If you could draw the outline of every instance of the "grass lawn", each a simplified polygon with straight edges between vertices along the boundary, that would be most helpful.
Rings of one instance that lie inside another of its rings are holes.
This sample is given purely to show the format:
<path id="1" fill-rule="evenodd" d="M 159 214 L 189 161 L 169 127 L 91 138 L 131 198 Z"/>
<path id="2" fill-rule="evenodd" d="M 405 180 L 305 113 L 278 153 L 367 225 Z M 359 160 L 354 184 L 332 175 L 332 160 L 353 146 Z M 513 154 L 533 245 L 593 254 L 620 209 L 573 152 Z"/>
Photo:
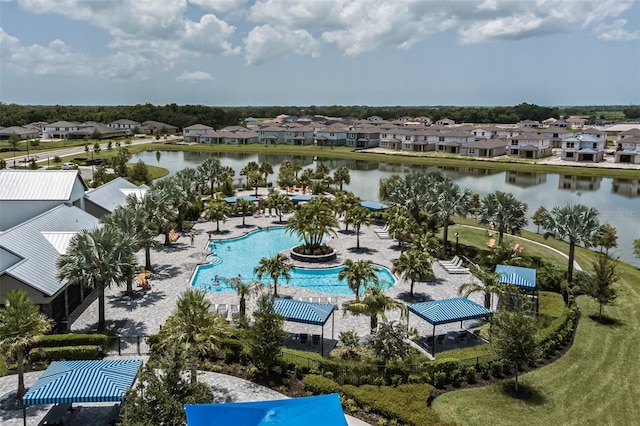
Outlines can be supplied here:
<path id="1" fill-rule="evenodd" d="M 528 400 L 517 400 L 504 393 L 500 384 L 484 388 L 468 389 L 447 393 L 435 399 L 433 406 L 443 420 L 468 425 L 509 425 L 525 423 L 533 425 L 625 425 L 640 424 L 640 367 L 640 303 L 640 270 L 630 265 L 621 263 L 618 268 L 621 278 L 617 285 L 619 296 L 614 305 L 605 307 L 605 315 L 613 319 L 612 324 L 606 325 L 594 321 L 590 316 L 598 313 L 598 306 L 592 299 L 581 295 L 576 301 L 582 312 L 573 347 L 556 362 L 522 376 L 520 382 L 533 390 L 533 397 Z M 585 269 L 589 269 L 596 254 L 577 247 L 576 259 Z M 542 241 L 567 253 L 567 244 L 551 239 L 544 241 L 541 236 L 528 232 L 523 232 L 524 237 Z"/>

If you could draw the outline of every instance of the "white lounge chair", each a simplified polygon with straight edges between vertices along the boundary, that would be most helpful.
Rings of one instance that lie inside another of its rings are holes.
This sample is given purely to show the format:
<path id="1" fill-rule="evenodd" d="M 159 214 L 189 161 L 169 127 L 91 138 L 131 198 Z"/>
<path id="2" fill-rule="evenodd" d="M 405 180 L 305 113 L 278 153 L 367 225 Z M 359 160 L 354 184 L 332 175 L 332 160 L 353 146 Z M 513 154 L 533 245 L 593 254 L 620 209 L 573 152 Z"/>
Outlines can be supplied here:
<path id="1" fill-rule="evenodd" d="M 450 261 L 444 260 L 438 260 L 438 263 L 443 266 L 448 265 L 446 266 L 453 265 L 459 265 L 462 263 L 462 259 L 460 259 L 456 254 Z"/>

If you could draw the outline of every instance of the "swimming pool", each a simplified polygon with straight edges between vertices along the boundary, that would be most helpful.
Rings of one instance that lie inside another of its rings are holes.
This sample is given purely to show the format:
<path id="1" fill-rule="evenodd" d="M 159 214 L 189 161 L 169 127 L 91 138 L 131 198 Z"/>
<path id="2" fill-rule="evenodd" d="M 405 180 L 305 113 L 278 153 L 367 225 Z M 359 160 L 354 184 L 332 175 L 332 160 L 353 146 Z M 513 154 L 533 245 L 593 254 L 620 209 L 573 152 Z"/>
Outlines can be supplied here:
<path id="1" fill-rule="evenodd" d="M 200 265 L 196 268 L 191 284 L 194 288 L 211 292 L 224 292 L 235 291 L 230 284 L 231 279 L 240 275 L 245 282 L 257 279 L 253 271 L 262 257 L 271 257 L 281 251 L 292 247 L 301 244 L 301 240 L 295 235 L 290 235 L 281 227 L 277 227 L 259 230 L 242 237 L 228 240 L 212 240 L 209 248 L 213 253 L 209 258 L 210 264 Z M 338 274 L 344 267 L 338 267 L 317 269 L 305 268 L 293 268 L 288 285 L 282 276 L 278 281 L 278 286 L 287 285 L 295 286 L 329 294 L 348 295 L 353 293 L 346 283 L 338 279 Z M 376 274 L 380 282 L 385 288 L 389 288 L 395 284 L 395 279 L 387 268 L 379 266 L 380 270 Z M 273 282 L 267 277 L 263 277 L 261 281 L 267 284 Z M 215 286 L 216 276 L 219 284 Z"/>

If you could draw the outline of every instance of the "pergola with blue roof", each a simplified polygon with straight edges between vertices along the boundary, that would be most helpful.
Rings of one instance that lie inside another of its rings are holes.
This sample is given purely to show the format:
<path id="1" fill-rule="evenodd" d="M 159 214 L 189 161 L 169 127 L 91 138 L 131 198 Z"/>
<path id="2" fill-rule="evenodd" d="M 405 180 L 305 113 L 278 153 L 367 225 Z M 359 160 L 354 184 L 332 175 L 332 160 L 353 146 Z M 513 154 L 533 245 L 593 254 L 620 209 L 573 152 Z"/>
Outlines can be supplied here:
<path id="1" fill-rule="evenodd" d="M 371 211 L 380 211 L 388 208 L 388 205 L 387 205 L 383 203 L 372 201 L 361 201 L 360 206 L 365 208 Z"/>
<path id="2" fill-rule="evenodd" d="M 435 328 L 436 326 L 455 322 L 468 320 L 491 317 L 493 313 L 491 310 L 468 299 L 463 297 L 455 298 L 409 304 L 408 309 L 422 319 L 433 325 L 433 338 L 435 343 Z M 435 344 L 432 347 L 432 355 L 435 356 Z"/>
<path id="3" fill-rule="evenodd" d="M 237 200 L 242 199 L 246 199 L 252 202 L 258 202 L 259 200 L 258 198 L 252 195 L 242 195 L 240 196 L 233 196 L 225 198 L 225 200 L 228 204 L 232 204 L 236 202 Z"/>
<path id="4" fill-rule="evenodd" d="M 122 402 L 126 393 L 135 381 L 138 371 L 142 364 L 142 360 L 130 359 L 118 359 L 114 360 L 98 360 L 56 361 L 51 364 L 22 398 L 24 423 L 26 426 L 26 407 L 31 405 L 52 404 L 65 404 L 97 402 Z"/>
<path id="5" fill-rule="evenodd" d="M 313 325 L 321 326 L 321 353 L 324 357 L 324 327 L 330 316 L 332 319 L 332 340 L 334 331 L 334 317 L 335 305 L 332 304 L 309 302 L 291 299 L 277 298 L 274 303 L 274 308 L 277 314 L 281 316 L 287 321 Z"/>
<path id="6" fill-rule="evenodd" d="M 294 203 L 307 202 L 313 199 L 318 198 L 318 195 L 312 194 L 300 194 L 292 197 L 291 200 Z"/>
<path id="7" fill-rule="evenodd" d="M 536 301 L 535 306 L 536 312 L 538 309 L 537 298 L 535 295 L 537 288 L 536 284 L 537 274 L 536 269 L 515 266 L 498 264 L 495 271 L 499 276 L 500 282 L 504 284 L 512 285 L 532 295 Z"/>

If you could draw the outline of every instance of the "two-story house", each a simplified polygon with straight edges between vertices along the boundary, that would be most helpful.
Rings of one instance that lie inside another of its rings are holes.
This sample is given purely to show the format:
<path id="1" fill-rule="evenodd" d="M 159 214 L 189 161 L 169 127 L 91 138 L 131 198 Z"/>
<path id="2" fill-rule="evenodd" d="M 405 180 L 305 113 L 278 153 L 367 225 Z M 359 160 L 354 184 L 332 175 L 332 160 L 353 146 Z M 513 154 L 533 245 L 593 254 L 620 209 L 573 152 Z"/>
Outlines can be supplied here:
<path id="1" fill-rule="evenodd" d="M 367 148 L 378 147 L 380 142 L 380 129 L 373 126 L 368 126 L 357 125 L 353 126 L 350 126 L 347 132 L 346 145 L 350 147 L 359 148 Z"/>
<path id="2" fill-rule="evenodd" d="M 206 133 L 214 131 L 214 128 L 206 125 L 200 124 L 194 124 L 183 129 L 183 138 L 185 142 L 199 142 L 200 137 Z"/>
<path id="3" fill-rule="evenodd" d="M 139 122 L 127 119 L 121 119 L 114 121 L 107 124 L 107 126 L 118 129 L 123 129 L 127 130 L 131 133 L 134 129 L 140 129 L 141 125 L 141 123 Z"/>
<path id="4" fill-rule="evenodd" d="M 67 139 L 69 133 L 79 130 L 79 123 L 75 122 L 63 121 L 57 121 L 43 126 L 43 139 Z"/>
<path id="5" fill-rule="evenodd" d="M 198 138 L 200 143 L 214 144 L 245 145 L 258 143 L 258 133 L 253 130 L 240 126 L 229 126 L 217 131 L 212 131 L 205 133 Z"/>
<path id="6" fill-rule="evenodd" d="M 546 157 L 552 155 L 551 140 L 537 133 L 524 133 L 520 135 L 509 138 L 507 142 L 507 154 L 511 156 L 518 156 L 519 158 L 536 159 Z"/>
<path id="7" fill-rule="evenodd" d="M 460 147 L 469 143 L 475 141 L 475 137 L 472 133 L 464 131 L 457 131 L 455 129 L 449 132 L 443 132 L 438 134 L 436 144 L 436 151 L 440 152 L 453 153 L 455 154 L 460 153 Z"/>
<path id="8" fill-rule="evenodd" d="M 552 148 L 562 148 L 562 142 L 563 140 L 572 136 L 572 132 L 564 128 L 558 127 L 560 128 L 550 128 L 545 129 L 541 129 L 537 132 L 541 135 L 550 139 Z"/>
<path id="9" fill-rule="evenodd" d="M 564 139 L 562 143 L 562 147 L 561 156 L 562 160 L 578 162 L 600 162 L 604 160 L 605 150 L 605 140 L 590 134 L 578 134 L 574 136 Z"/>
<path id="10" fill-rule="evenodd" d="M 342 146 L 346 145 L 346 138 L 348 126 L 340 123 L 334 123 L 327 126 L 320 127 L 316 129 L 315 134 L 315 144 L 318 146 Z"/>
<path id="11" fill-rule="evenodd" d="M 629 137 L 627 136 L 616 141 L 615 156 L 615 163 L 623 163 L 640 164 L 640 136 L 635 136 Z"/>

